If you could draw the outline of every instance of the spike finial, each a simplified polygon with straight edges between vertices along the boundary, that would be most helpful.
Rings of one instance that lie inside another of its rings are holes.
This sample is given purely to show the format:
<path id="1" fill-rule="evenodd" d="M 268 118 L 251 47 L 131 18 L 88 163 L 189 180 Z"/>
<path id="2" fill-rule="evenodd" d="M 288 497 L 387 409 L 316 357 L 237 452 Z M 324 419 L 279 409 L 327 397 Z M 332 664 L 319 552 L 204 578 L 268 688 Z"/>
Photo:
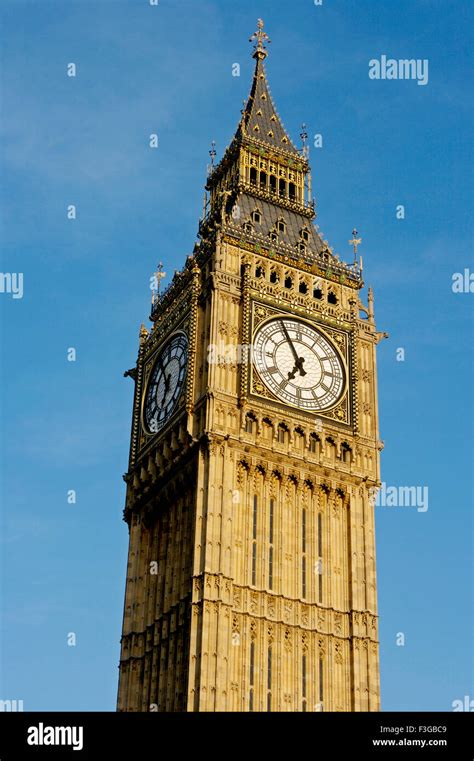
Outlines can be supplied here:
<path id="1" fill-rule="evenodd" d="M 157 271 L 153 275 L 151 280 L 152 296 L 152 305 L 154 305 L 155 301 L 159 300 L 160 294 L 161 280 L 166 276 L 166 272 L 163 271 L 163 265 L 160 261 L 157 267 Z"/>
<path id="2" fill-rule="evenodd" d="M 211 149 L 209 152 L 209 154 L 211 158 L 211 165 L 213 165 L 216 154 L 215 146 L 216 144 L 214 140 L 213 140 L 211 144 Z"/>
<path id="3" fill-rule="evenodd" d="M 307 139 L 308 139 L 308 135 L 305 122 L 302 125 L 302 130 L 300 134 L 300 137 L 302 141 L 302 155 L 306 158 L 308 158 L 309 152 L 309 147 L 306 143 Z"/>
<path id="4" fill-rule="evenodd" d="M 357 249 L 360 244 L 361 244 L 362 240 L 362 238 L 357 238 L 358 232 L 355 226 L 352 232 L 353 238 L 347 242 L 353 246 L 354 254 L 354 260 L 356 263 L 357 257 Z"/>
<path id="5" fill-rule="evenodd" d="M 257 24 L 257 30 L 249 39 L 250 42 L 256 41 L 254 46 L 254 50 L 253 57 L 259 59 L 265 59 L 268 54 L 265 46 L 265 42 L 270 43 L 271 41 L 268 36 L 263 30 L 264 24 L 263 20 L 259 18 Z"/>

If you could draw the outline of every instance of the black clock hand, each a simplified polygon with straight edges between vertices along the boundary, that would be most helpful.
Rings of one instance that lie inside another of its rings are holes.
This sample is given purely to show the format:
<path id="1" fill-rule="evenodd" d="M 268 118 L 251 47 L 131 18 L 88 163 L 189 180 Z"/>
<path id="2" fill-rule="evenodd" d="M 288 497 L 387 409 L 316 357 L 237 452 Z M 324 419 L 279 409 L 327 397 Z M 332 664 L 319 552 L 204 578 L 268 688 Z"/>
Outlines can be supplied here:
<path id="1" fill-rule="evenodd" d="M 171 378 L 171 374 L 167 375 L 164 372 L 164 380 L 165 384 L 163 396 L 161 404 L 161 406 L 163 406 L 167 394 L 169 390 L 170 382 Z"/>
<path id="2" fill-rule="evenodd" d="M 300 375 L 303 376 L 307 374 L 305 370 L 302 367 L 302 362 L 303 364 L 305 360 L 302 356 L 296 360 L 293 370 L 290 372 L 288 372 L 288 380 L 294 379 L 296 374 L 296 370 L 299 370 Z"/>
<path id="3" fill-rule="evenodd" d="M 288 343 L 289 343 L 291 350 L 295 359 L 295 363 L 297 363 L 299 359 L 296 350 L 287 330 L 287 329 L 282 319 L 280 322 L 284 333 Z"/>
<path id="4" fill-rule="evenodd" d="M 288 373 L 288 380 L 294 379 L 296 374 L 296 370 L 298 370 L 301 376 L 307 375 L 305 370 L 301 367 L 304 362 L 304 357 L 298 357 L 298 355 L 283 320 L 280 321 L 280 322 L 287 340 L 290 346 L 292 352 L 295 359 L 295 363 L 294 367 L 292 371 Z"/>

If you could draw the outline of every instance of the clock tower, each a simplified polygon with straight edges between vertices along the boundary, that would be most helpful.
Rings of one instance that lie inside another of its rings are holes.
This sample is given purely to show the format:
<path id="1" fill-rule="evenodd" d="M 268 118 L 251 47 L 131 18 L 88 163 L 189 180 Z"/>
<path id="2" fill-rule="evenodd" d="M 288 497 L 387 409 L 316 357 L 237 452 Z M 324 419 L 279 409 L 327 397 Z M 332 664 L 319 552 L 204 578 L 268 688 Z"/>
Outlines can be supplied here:
<path id="1" fill-rule="evenodd" d="M 373 493 L 379 482 L 379 441 L 377 412 L 376 345 L 382 335 L 376 331 L 371 290 L 365 307 L 358 296 L 363 285 L 361 261 L 345 264 L 316 230 L 307 149 L 297 149 L 286 132 L 271 97 L 264 65 L 267 37 L 259 20 L 254 49 L 255 68 L 251 90 L 234 137 L 218 164 L 210 168 L 198 241 L 183 268 L 153 303 L 150 332 L 142 326 L 136 367 L 128 372 L 135 384 L 125 515 L 130 532 L 117 709 L 124 711 L 379 711 L 379 686 Z M 353 232 L 354 255 L 360 241 Z"/>

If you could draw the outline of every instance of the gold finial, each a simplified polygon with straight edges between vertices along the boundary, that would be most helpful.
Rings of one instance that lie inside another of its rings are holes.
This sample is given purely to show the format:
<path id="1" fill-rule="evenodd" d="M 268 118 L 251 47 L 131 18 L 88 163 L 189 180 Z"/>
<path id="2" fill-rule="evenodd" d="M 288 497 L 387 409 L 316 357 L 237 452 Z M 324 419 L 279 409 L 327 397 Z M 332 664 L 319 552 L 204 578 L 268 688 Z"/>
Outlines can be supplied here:
<path id="1" fill-rule="evenodd" d="M 254 50 L 253 57 L 258 58 L 263 60 L 268 54 L 268 53 L 265 47 L 265 41 L 270 44 L 271 40 L 267 37 L 269 36 L 263 30 L 264 24 L 263 20 L 259 18 L 257 24 L 257 30 L 249 39 L 250 43 L 256 40 L 256 44 L 254 46 Z"/>
<path id="2" fill-rule="evenodd" d="M 362 238 L 357 238 L 355 237 L 359 234 L 356 228 L 354 228 L 352 232 L 353 238 L 347 242 L 353 246 L 354 254 L 354 262 L 356 262 L 357 258 L 357 250 L 358 246 L 362 243 Z"/>
<path id="3" fill-rule="evenodd" d="M 152 305 L 159 299 L 160 293 L 161 279 L 166 277 L 166 272 L 163 272 L 163 265 L 160 261 L 157 267 L 157 271 L 153 275 L 152 280 Z"/>

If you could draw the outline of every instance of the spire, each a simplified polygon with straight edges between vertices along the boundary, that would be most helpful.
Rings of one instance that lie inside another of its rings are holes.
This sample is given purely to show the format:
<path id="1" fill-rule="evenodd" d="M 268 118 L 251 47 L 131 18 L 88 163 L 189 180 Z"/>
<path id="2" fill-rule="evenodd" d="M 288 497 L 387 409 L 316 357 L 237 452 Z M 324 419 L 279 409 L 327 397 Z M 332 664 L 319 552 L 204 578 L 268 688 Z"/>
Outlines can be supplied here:
<path id="1" fill-rule="evenodd" d="M 250 93 L 242 108 L 240 122 L 232 140 L 217 165 L 211 166 L 206 185 L 209 201 L 206 196 L 203 217 L 199 225 L 199 242 L 196 250 L 207 251 L 215 236 L 223 234 L 257 251 L 284 262 L 294 261 L 311 268 L 312 272 L 334 278 L 338 276 L 360 284 L 362 263 L 347 265 L 336 256 L 313 222 L 316 216 L 312 194 L 307 126 L 303 123 L 300 134 L 302 146 L 299 150 L 292 142 L 275 108 L 269 88 L 264 65 L 269 39 L 263 28 L 263 21 L 259 18 L 257 30 L 249 40 L 254 43 L 252 56 L 256 61 Z M 355 233 L 352 243 L 356 249 L 360 242 Z"/>
<path id="2" fill-rule="evenodd" d="M 272 99 L 263 62 L 268 54 L 264 42 L 270 43 L 268 36 L 263 30 L 263 21 L 259 18 L 257 31 L 249 38 L 250 42 L 255 40 L 254 51 L 252 55 L 256 62 L 251 91 L 245 106 L 239 128 L 240 132 L 258 143 L 263 143 L 274 148 L 278 148 L 291 154 L 300 156 L 300 152 L 292 143 L 279 117 Z"/>

